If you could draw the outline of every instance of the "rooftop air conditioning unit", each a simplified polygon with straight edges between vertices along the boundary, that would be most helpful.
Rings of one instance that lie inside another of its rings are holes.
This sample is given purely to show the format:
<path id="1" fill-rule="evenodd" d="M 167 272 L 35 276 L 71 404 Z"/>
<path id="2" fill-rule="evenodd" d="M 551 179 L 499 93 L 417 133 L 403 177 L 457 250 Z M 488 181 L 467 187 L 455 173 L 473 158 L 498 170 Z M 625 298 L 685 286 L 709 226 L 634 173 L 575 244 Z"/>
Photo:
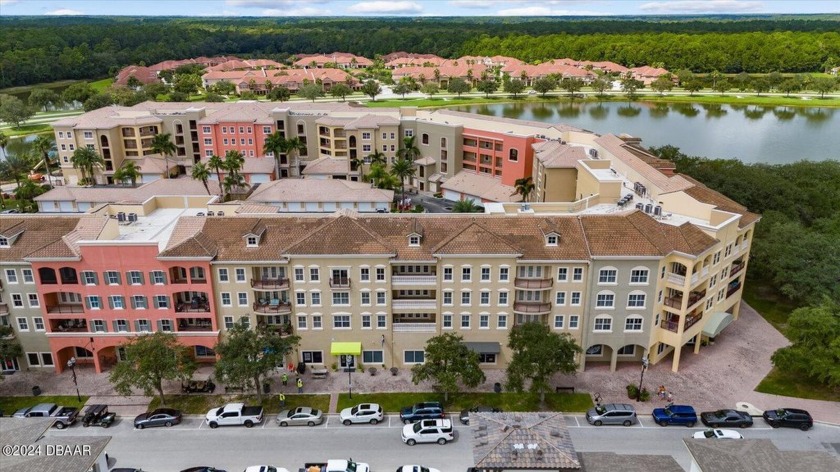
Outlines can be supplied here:
<path id="1" fill-rule="evenodd" d="M 138 220 L 138 216 L 137 214 L 132 212 L 128 214 L 128 222 L 131 223 L 135 222 Z"/>

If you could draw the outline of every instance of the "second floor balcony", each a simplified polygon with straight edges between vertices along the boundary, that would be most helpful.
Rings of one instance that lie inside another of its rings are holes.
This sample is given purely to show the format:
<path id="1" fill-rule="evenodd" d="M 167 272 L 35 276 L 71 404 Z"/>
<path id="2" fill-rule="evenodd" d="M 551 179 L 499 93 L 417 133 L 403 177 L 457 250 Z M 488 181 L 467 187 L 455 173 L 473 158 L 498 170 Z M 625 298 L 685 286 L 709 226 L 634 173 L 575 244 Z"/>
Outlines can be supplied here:
<path id="1" fill-rule="evenodd" d="M 392 285 L 421 285 L 433 286 L 437 284 L 437 276 L 433 274 L 428 275 L 393 275 L 391 278 Z"/>
<path id="2" fill-rule="evenodd" d="M 348 277 L 330 277 L 329 284 L 331 288 L 350 288 L 351 284 L 351 279 Z"/>
<path id="3" fill-rule="evenodd" d="M 59 303 L 57 304 L 46 304 L 46 310 L 48 314 L 67 314 L 84 313 L 85 311 L 84 305 L 80 304 Z"/>
<path id="4" fill-rule="evenodd" d="M 513 308 L 515 313 L 534 314 L 548 314 L 551 310 L 551 303 L 535 301 L 515 301 Z"/>
<path id="5" fill-rule="evenodd" d="M 396 299 L 392 300 L 392 309 L 397 310 L 435 310 L 437 307 L 437 300 L 434 298 L 405 298 L 403 299 Z"/>
<path id="6" fill-rule="evenodd" d="M 678 292 L 676 296 L 666 297 L 663 303 L 667 306 L 679 310 L 682 308 L 683 298 L 682 292 Z M 688 303 L 686 308 L 689 309 L 704 298 L 706 294 L 706 290 L 705 289 L 701 291 L 690 291 L 688 299 Z"/>
<path id="7" fill-rule="evenodd" d="M 660 328 L 676 333 L 680 332 L 680 324 L 681 320 L 679 316 L 670 316 L 660 322 Z M 695 311 L 686 316 L 684 325 L 682 331 L 684 332 L 688 330 L 702 319 L 703 312 L 695 309 Z"/>
<path id="8" fill-rule="evenodd" d="M 76 318 L 78 319 L 72 319 L 50 320 L 50 332 L 88 332 L 89 328 L 86 320 Z"/>
<path id="9" fill-rule="evenodd" d="M 732 265 L 730 271 L 730 277 L 734 276 L 744 269 L 746 265 L 746 263 L 742 261 L 735 261 Z"/>
<path id="10" fill-rule="evenodd" d="M 213 329 L 211 318 L 183 318 L 178 320 L 177 332 L 203 331 L 212 331 Z"/>
<path id="11" fill-rule="evenodd" d="M 546 289 L 551 287 L 553 282 L 553 278 L 524 278 L 516 277 L 514 281 L 514 286 L 519 289 L 530 289 L 528 290 Z"/>
<path id="12" fill-rule="evenodd" d="M 251 279 L 251 287 L 256 290 L 264 290 L 268 291 L 273 290 L 284 290 L 289 288 L 289 279 L 285 277 L 278 277 L 274 278 L 261 278 Z"/>
<path id="13" fill-rule="evenodd" d="M 210 312 L 210 304 L 206 294 L 198 292 L 183 292 L 175 294 L 175 311 L 178 313 L 205 312 Z"/>
<path id="14" fill-rule="evenodd" d="M 269 300 L 265 299 L 261 299 L 254 302 L 252 306 L 253 311 L 257 313 L 272 314 L 282 314 L 291 312 L 291 304 L 289 301 L 280 299 L 273 299 Z"/>

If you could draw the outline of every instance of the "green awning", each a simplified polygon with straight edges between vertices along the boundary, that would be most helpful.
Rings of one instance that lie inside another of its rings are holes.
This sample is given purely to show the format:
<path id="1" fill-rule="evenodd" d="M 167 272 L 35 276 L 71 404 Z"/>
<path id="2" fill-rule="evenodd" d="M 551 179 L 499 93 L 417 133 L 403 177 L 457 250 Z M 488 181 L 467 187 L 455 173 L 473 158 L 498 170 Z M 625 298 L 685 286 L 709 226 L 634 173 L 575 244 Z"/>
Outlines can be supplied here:
<path id="1" fill-rule="evenodd" d="M 734 316 L 732 314 L 725 312 L 714 312 L 705 324 L 702 333 L 705 336 L 712 338 L 717 336 L 734 320 Z"/>
<path id="2" fill-rule="evenodd" d="M 331 342 L 331 355 L 361 355 L 362 350 L 362 346 L 361 342 Z"/>
<path id="3" fill-rule="evenodd" d="M 479 354 L 500 354 L 500 343 L 496 342 L 465 342 L 466 347 L 471 350 Z"/>

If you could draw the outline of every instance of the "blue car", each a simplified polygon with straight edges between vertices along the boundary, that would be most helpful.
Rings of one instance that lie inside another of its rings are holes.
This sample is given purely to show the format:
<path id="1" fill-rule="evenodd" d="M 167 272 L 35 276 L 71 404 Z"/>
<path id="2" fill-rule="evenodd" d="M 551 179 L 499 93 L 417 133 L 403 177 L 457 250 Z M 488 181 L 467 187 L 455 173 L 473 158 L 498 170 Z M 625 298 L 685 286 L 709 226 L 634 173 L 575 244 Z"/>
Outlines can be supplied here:
<path id="1" fill-rule="evenodd" d="M 661 426 L 667 426 L 672 424 L 683 425 L 688 427 L 692 427 L 697 423 L 698 419 L 696 412 L 692 406 L 684 405 L 672 405 L 665 408 L 657 408 L 653 410 L 652 415 L 655 422 Z"/>

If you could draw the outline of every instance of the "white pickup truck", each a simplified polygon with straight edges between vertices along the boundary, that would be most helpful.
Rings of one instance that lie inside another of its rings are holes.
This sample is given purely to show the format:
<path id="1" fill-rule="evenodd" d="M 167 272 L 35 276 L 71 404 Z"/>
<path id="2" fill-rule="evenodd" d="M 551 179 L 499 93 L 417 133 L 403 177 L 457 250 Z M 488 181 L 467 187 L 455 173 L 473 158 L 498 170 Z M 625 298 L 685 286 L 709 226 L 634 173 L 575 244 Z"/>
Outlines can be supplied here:
<path id="1" fill-rule="evenodd" d="M 325 463 L 306 463 L 304 467 L 299 469 L 299 472 L 370 472 L 370 466 L 366 463 L 355 462 L 351 459 L 347 460 L 329 460 Z"/>
<path id="2" fill-rule="evenodd" d="M 53 426 L 59 429 L 63 429 L 73 424 L 77 419 L 78 413 L 78 409 L 74 407 L 64 407 L 51 403 L 43 403 L 32 407 L 21 409 L 15 412 L 13 416 L 19 418 L 42 417 L 50 417 L 55 419 Z"/>
<path id="3" fill-rule="evenodd" d="M 230 403 L 221 407 L 210 410 L 206 415 L 206 421 L 210 428 L 216 428 L 219 426 L 236 426 L 243 425 L 249 428 L 262 422 L 263 416 L 263 408 L 260 406 L 246 406 L 242 403 Z"/>

